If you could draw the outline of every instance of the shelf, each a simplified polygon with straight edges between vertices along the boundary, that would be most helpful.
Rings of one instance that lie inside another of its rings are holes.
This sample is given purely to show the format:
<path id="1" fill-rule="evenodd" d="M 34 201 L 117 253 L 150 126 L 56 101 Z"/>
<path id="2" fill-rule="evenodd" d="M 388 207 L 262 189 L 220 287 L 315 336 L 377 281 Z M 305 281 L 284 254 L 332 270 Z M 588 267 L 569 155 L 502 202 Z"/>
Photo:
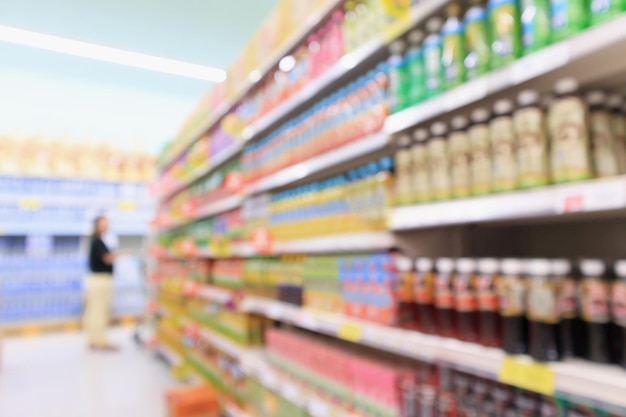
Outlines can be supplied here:
<path id="1" fill-rule="evenodd" d="M 232 291 L 217 287 L 213 286 L 209 286 L 205 285 L 200 288 L 197 294 L 198 297 L 208 300 L 214 301 L 222 304 L 226 304 L 232 300 L 233 296 Z"/>
<path id="2" fill-rule="evenodd" d="M 547 47 L 542 50 L 522 58 L 507 67 L 494 71 L 418 105 L 413 106 L 389 117 L 384 128 L 388 133 L 393 134 L 452 112 L 533 79 L 532 87 L 540 91 L 550 91 L 556 80 L 563 76 L 575 77 L 583 84 L 604 79 L 622 74 L 626 71 L 626 60 L 618 58 L 626 55 L 626 16 L 620 16 L 607 23 L 586 30 L 580 34 Z"/>
<path id="3" fill-rule="evenodd" d="M 199 334 L 200 338 L 222 352 L 229 355 L 234 358 L 240 359 L 254 351 L 253 349 L 247 348 L 242 346 L 215 332 L 204 327 L 201 327 Z"/>
<path id="4" fill-rule="evenodd" d="M 189 223 L 200 219 L 209 217 L 240 207 L 243 203 L 245 197 L 241 195 L 232 195 L 211 203 L 201 205 L 193 216 L 184 220 L 177 220 L 163 227 L 157 229 L 158 232 L 165 232 L 182 226 Z"/>
<path id="5" fill-rule="evenodd" d="M 449 225 L 520 219 L 555 217 L 574 213 L 590 216 L 597 212 L 626 209 L 626 175 L 612 178 L 593 180 L 583 182 L 550 186 L 536 189 L 498 194 L 480 197 L 403 207 L 393 209 L 389 218 L 390 227 L 394 230 L 406 230 Z"/>
<path id="6" fill-rule="evenodd" d="M 88 236 L 92 234 L 93 225 L 91 221 L 82 223 L 76 222 L 66 223 L 51 221 L 45 222 L 20 222 L 0 223 L 0 236 L 42 235 L 59 236 Z M 143 236 L 149 233 L 148 220 L 146 220 L 144 225 L 123 226 L 112 221 L 112 232 L 118 235 L 129 236 Z"/>
<path id="7" fill-rule="evenodd" d="M 155 352 L 157 355 L 161 356 L 166 363 L 171 367 L 177 367 L 183 364 L 184 360 L 180 355 L 167 347 L 161 343 L 156 347 Z"/>

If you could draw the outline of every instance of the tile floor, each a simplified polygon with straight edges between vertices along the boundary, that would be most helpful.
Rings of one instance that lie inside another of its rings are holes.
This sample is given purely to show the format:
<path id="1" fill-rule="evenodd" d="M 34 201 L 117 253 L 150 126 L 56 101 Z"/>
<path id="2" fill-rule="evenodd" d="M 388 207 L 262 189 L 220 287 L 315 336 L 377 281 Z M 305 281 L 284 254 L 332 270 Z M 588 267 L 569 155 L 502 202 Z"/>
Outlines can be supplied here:
<path id="1" fill-rule="evenodd" d="M 164 391 L 175 384 L 163 363 L 154 358 L 152 354 L 136 345 L 132 338 L 132 329 L 119 328 L 110 331 L 110 339 L 122 348 L 119 353 L 93 353 L 86 350 L 82 335 L 78 333 L 68 333 L 28 338 L 4 339 L 0 361 L 0 417 L 165 417 Z"/>

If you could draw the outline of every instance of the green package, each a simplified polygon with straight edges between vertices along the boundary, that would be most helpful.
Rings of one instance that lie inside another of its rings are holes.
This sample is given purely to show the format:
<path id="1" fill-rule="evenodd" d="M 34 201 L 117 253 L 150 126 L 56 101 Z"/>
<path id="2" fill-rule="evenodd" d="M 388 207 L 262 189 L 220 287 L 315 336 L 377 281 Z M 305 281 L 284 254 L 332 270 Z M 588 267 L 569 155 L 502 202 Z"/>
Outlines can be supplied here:
<path id="1" fill-rule="evenodd" d="M 521 34 L 518 3 L 514 0 L 490 0 L 487 7 L 488 11 L 489 26 L 491 29 L 491 66 L 494 70 L 514 61 L 521 56 Z"/>
<path id="2" fill-rule="evenodd" d="M 622 8 L 625 2 L 622 0 L 590 0 L 590 15 L 591 25 L 594 25 L 605 22 L 611 19 L 620 14 L 623 9 Z"/>
<path id="3" fill-rule="evenodd" d="M 406 55 L 409 86 L 408 101 L 409 106 L 420 103 L 426 97 L 425 78 L 424 55 L 421 43 L 423 39 L 423 32 L 417 30 L 409 33 L 409 39 L 410 47 Z"/>
<path id="4" fill-rule="evenodd" d="M 522 34 L 522 40 L 524 55 L 538 50 L 550 44 L 551 40 L 550 0 L 522 0 L 521 20 Z"/>
<path id="5" fill-rule="evenodd" d="M 429 33 L 423 44 L 424 56 L 424 62 L 426 86 L 426 97 L 429 98 L 439 94 L 442 90 L 443 68 L 441 60 L 442 56 L 442 42 L 439 34 L 439 30 L 441 26 L 441 20 L 437 18 L 432 18 L 427 23 L 427 29 Z"/>
<path id="6" fill-rule="evenodd" d="M 487 15 L 485 9 L 479 4 L 475 4 L 466 12 L 464 21 L 466 48 L 466 56 L 464 62 L 466 70 L 466 78 L 470 80 L 484 74 L 489 70 L 490 58 L 490 44 L 487 26 Z"/>
<path id="7" fill-rule="evenodd" d="M 459 18 L 460 10 L 457 4 L 453 3 L 448 6 L 447 11 L 448 17 L 441 31 L 442 45 L 443 85 L 443 88 L 446 90 L 462 84 L 465 80 L 465 69 L 464 65 L 465 51 L 465 44 L 463 36 L 463 28 Z"/>
<path id="8" fill-rule="evenodd" d="M 396 41 L 390 45 L 391 55 L 389 59 L 389 77 L 391 101 L 391 108 L 392 114 L 402 110 L 407 107 L 408 93 L 408 85 L 407 62 L 403 54 L 405 47 L 404 41 Z"/>
<path id="9" fill-rule="evenodd" d="M 584 29 L 588 26 L 589 16 L 587 0 L 551 0 L 551 21 L 553 41 L 563 40 L 575 34 Z"/>

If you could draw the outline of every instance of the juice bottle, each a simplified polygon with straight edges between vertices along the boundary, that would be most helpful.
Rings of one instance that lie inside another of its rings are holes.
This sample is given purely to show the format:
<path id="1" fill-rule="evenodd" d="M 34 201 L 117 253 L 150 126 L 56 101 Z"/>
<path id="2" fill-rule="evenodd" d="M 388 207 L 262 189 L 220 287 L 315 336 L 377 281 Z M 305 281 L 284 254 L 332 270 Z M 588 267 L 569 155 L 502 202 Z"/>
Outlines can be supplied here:
<path id="1" fill-rule="evenodd" d="M 550 159 L 552 171 L 552 178 L 554 182 L 576 181 L 590 178 L 592 174 L 589 151 L 588 116 L 587 105 L 578 94 L 579 84 L 574 78 L 565 78 L 558 81 L 555 86 L 555 97 L 549 108 L 548 115 L 548 129 L 552 147 Z"/>
<path id="2" fill-rule="evenodd" d="M 624 101 L 622 96 L 618 94 L 611 94 L 607 100 L 607 105 L 611 112 L 611 129 L 614 140 L 614 148 L 620 174 L 626 173 L 626 118 L 624 114 Z"/>
<path id="3" fill-rule="evenodd" d="M 491 68 L 496 69 L 501 67 L 514 61 L 521 56 L 521 36 L 518 5 L 516 0 L 489 0 L 487 4 L 488 17 L 491 30 Z"/>
<path id="4" fill-rule="evenodd" d="M 464 60 L 464 64 L 466 69 L 466 76 L 469 81 L 488 72 L 490 68 L 490 46 L 489 33 L 487 23 L 487 15 L 482 0 L 471 0 L 471 6 L 467 11 L 464 18 L 466 56 Z"/>
<path id="5" fill-rule="evenodd" d="M 441 122 L 437 122 L 431 126 L 431 137 L 428 142 L 428 156 L 433 199 L 438 200 L 448 200 L 451 196 L 450 170 L 448 145 L 446 136 L 447 128 L 445 124 Z"/>
<path id="6" fill-rule="evenodd" d="M 478 339 L 478 313 L 477 304 L 476 279 L 476 264 L 473 259 L 465 258 L 461 258 L 456 260 L 456 273 L 454 279 L 454 304 L 456 315 L 456 320 L 457 336 L 460 340 L 470 342 L 476 342 Z"/>
<path id="7" fill-rule="evenodd" d="M 465 81 L 465 69 L 464 65 L 465 51 L 465 43 L 463 33 L 463 27 L 460 18 L 460 9 L 459 5 L 455 3 L 451 3 L 446 9 L 447 18 L 441 30 L 442 46 L 442 60 L 444 80 L 443 85 L 444 90 L 460 85 Z"/>
<path id="8" fill-rule="evenodd" d="M 525 55 L 538 50 L 550 44 L 551 38 L 550 5 L 550 0 L 521 0 L 521 12 L 522 42 Z"/>
<path id="9" fill-rule="evenodd" d="M 563 40 L 574 35 L 588 26 L 589 14 L 587 0 L 551 0 L 551 22 L 553 37 L 553 41 Z"/>
<path id="10" fill-rule="evenodd" d="M 454 322 L 454 291 L 453 287 L 454 275 L 454 261 L 449 258 L 439 258 L 436 262 L 436 266 L 437 274 L 435 279 L 434 298 L 436 328 L 439 335 L 445 337 L 456 337 Z"/>
<path id="11" fill-rule="evenodd" d="M 502 343 L 502 321 L 499 313 L 499 309 L 497 285 L 499 265 L 498 260 L 491 258 L 485 258 L 478 261 L 478 274 L 476 278 L 476 283 L 478 303 L 478 311 L 479 317 L 478 321 L 479 339 L 479 343 L 485 346 L 492 347 L 501 347 Z"/>
<path id="12" fill-rule="evenodd" d="M 409 89 L 407 106 L 410 106 L 421 102 L 426 97 L 424 55 L 424 51 L 422 47 L 422 42 L 424 39 L 424 33 L 420 30 L 415 30 L 410 32 L 408 37 L 409 43 L 409 48 L 406 56 L 408 72 L 408 81 L 410 85 Z"/>
<path id="13" fill-rule="evenodd" d="M 426 28 L 428 34 L 423 43 L 424 57 L 425 79 L 426 92 L 425 96 L 428 98 L 435 96 L 442 91 L 443 70 L 442 61 L 442 40 L 439 33 L 442 23 L 440 18 L 430 18 L 426 24 Z"/>
<path id="14" fill-rule="evenodd" d="M 548 141 L 545 126 L 545 116 L 540 104 L 539 94 L 534 90 L 524 90 L 518 96 L 517 100 L 519 107 L 514 113 L 513 118 L 518 149 L 518 163 L 520 186 L 526 188 L 545 185 L 549 182 L 548 161 Z"/>
<path id="15" fill-rule="evenodd" d="M 396 169 L 395 184 L 395 201 L 396 205 L 406 205 L 411 203 L 411 198 L 413 193 L 412 186 L 412 165 L 410 145 L 411 145 L 411 138 L 407 135 L 402 135 L 397 140 L 398 149 L 395 155 L 395 165 Z"/>
<path id="16" fill-rule="evenodd" d="M 612 318 L 615 325 L 612 339 L 613 341 L 613 361 L 623 367 L 626 367 L 626 261 L 622 260 L 616 262 L 614 267 L 616 279 L 613 283 L 611 290 L 611 296 Z"/>
<path id="17" fill-rule="evenodd" d="M 422 332 L 432 334 L 436 333 L 434 301 L 434 285 L 435 281 L 434 262 L 428 258 L 418 258 L 415 263 L 416 271 L 414 285 L 414 297 L 417 308 L 417 329 Z"/>
<path id="18" fill-rule="evenodd" d="M 609 280 L 606 276 L 606 266 L 603 261 L 596 259 L 586 259 L 581 261 L 580 268 L 582 274 L 581 293 L 580 297 L 582 318 L 585 323 L 587 334 L 585 341 L 587 345 L 586 351 L 590 360 L 595 362 L 608 363 L 610 358 L 609 353 L 610 344 L 609 340 L 610 314 L 609 304 L 610 298 L 610 285 Z"/>
<path id="19" fill-rule="evenodd" d="M 423 128 L 419 128 L 413 134 L 414 144 L 411 149 L 413 171 L 412 188 L 414 192 L 413 198 L 413 202 L 420 203 L 428 202 L 432 200 L 432 189 L 430 181 L 429 161 L 427 141 L 429 137 L 428 130 Z"/>
<path id="20" fill-rule="evenodd" d="M 603 91 L 597 90 L 593 90 L 586 94 L 586 100 L 589 106 L 589 113 L 590 135 L 592 155 L 592 164 L 597 177 L 602 178 L 617 175 L 618 171 L 617 161 L 614 150 L 614 141 L 613 132 L 611 128 L 611 113 L 606 104 L 606 95 Z"/>
<path id="21" fill-rule="evenodd" d="M 471 114 L 471 121 L 472 123 L 468 129 L 468 133 L 471 151 L 471 169 L 472 191 L 472 195 L 481 195 L 491 193 L 493 189 L 492 160 L 492 155 L 489 131 L 489 122 L 490 114 L 488 110 L 484 108 L 477 108 Z"/>
<path id="22" fill-rule="evenodd" d="M 623 10 L 622 5 L 623 2 L 619 0 L 590 0 L 589 4 L 590 8 L 590 24 L 594 25 L 605 22 L 619 15 Z"/>
<path id="23" fill-rule="evenodd" d="M 558 285 L 551 275 L 551 266 L 549 261 L 545 259 L 535 259 L 527 261 L 526 269 L 528 275 L 527 296 L 527 317 L 529 321 L 529 355 L 538 361 L 554 361 L 560 359 L 560 353 L 558 347 L 558 341 L 560 318 L 558 310 Z"/>
<path id="24" fill-rule="evenodd" d="M 573 274 L 570 262 L 564 259 L 551 260 L 551 275 L 558 285 L 557 304 L 558 312 L 560 317 L 559 336 L 559 344 L 562 357 L 572 357 L 576 356 L 578 351 L 576 343 L 580 335 L 580 323 L 578 319 L 578 284 L 576 279 Z"/>
<path id="25" fill-rule="evenodd" d="M 448 140 L 450 151 L 451 178 L 452 194 L 454 198 L 461 198 L 470 196 L 471 192 L 471 174 L 470 165 L 471 151 L 469 137 L 467 131 L 467 127 L 469 123 L 467 118 L 463 116 L 455 116 L 451 122 L 452 130 L 449 135 Z"/>
<path id="26" fill-rule="evenodd" d="M 519 183 L 516 151 L 517 145 L 514 130 L 512 114 L 513 110 L 513 105 L 512 101 L 505 99 L 500 99 L 494 105 L 494 114 L 492 119 L 489 124 L 490 139 L 493 156 L 493 179 L 494 191 L 509 191 L 517 188 Z"/>
<path id="27" fill-rule="evenodd" d="M 526 283 L 523 277 L 523 261 L 516 259 L 503 259 L 500 265 L 501 269 L 501 277 L 498 282 L 499 303 L 500 315 L 502 319 L 503 331 L 503 342 L 502 346 L 505 352 L 512 354 L 522 354 L 527 352 L 527 322 L 525 314 L 526 312 Z"/>
<path id="28" fill-rule="evenodd" d="M 408 85 L 407 72 L 407 62 L 404 56 L 405 44 L 403 41 L 394 41 L 390 47 L 391 55 L 389 59 L 389 83 L 390 105 L 391 112 L 395 113 L 405 108 L 407 104 Z"/>

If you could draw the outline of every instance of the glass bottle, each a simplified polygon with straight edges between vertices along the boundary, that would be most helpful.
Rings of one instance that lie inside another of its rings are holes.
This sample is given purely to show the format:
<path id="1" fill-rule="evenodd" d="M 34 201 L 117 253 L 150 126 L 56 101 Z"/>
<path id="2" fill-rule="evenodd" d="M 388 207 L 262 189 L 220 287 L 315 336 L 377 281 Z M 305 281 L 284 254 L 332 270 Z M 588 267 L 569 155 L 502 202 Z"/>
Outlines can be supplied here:
<path id="1" fill-rule="evenodd" d="M 436 262 L 436 268 L 437 274 L 435 279 L 434 298 L 435 314 L 437 330 L 439 336 L 456 338 L 454 322 L 454 291 L 453 287 L 454 275 L 454 261 L 449 258 L 439 258 Z"/>
<path id="2" fill-rule="evenodd" d="M 499 307 L 497 287 L 499 264 L 497 260 L 493 258 L 485 258 L 478 261 L 478 273 L 476 279 L 476 285 L 478 297 L 478 306 L 479 318 L 478 322 L 479 336 L 479 343 L 485 346 L 492 347 L 502 347 L 502 321 L 499 312 Z"/>
<path id="3" fill-rule="evenodd" d="M 582 274 L 581 291 L 581 307 L 582 319 L 584 320 L 587 334 L 585 340 L 587 344 L 586 352 L 589 360 L 596 362 L 605 363 L 609 363 L 609 343 L 610 311 L 609 307 L 610 295 L 610 286 L 605 263 L 597 259 L 586 259 L 581 261 L 580 266 L 580 270 Z"/>
<path id="4" fill-rule="evenodd" d="M 505 352 L 512 354 L 522 354 L 527 352 L 527 336 L 526 301 L 526 284 L 523 275 L 524 271 L 523 266 L 523 261 L 518 259 L 503 259 L 500 265 L 501 276 L 498 282 L 499 302 L 499 309 L 503 327 L 503 341 L 502 346 Z"/>
<path id="5" fill-rule="evenodd" d="M 414 286 L 414 297 L 417 308 L 417 330 L 429 334 L 436 334 L 434 295 L 435 276 L 433 259 L 428 258 L 418 258 L 415 263 L 416 271 Z"/>
<path id="6" fill-rule="evenodd" d="M 456 271 L 454 279 L 454 302 L 456 317 L 455 321 L 458 338 L 463 341 L 472 342 L 477 342 L 478 338 L 478 321 L 477 298 L 475 282 L 476 263 L 473 259 L 465 258 L 456 259 Z"/>
<path id="7" fill-rule="evenodd" d="M 555 278 L 551 276 L 551 263 L 546 259 L 533 259 L 526 262 L 526 271 L 528 275 L 527 296 L 527 316 L 529 323 L 529 355 L 538 361 L 557 361 L 560 357 L 558 346 L 559 325 L 560 319 L 558 309 L 558 285 Z"/>

